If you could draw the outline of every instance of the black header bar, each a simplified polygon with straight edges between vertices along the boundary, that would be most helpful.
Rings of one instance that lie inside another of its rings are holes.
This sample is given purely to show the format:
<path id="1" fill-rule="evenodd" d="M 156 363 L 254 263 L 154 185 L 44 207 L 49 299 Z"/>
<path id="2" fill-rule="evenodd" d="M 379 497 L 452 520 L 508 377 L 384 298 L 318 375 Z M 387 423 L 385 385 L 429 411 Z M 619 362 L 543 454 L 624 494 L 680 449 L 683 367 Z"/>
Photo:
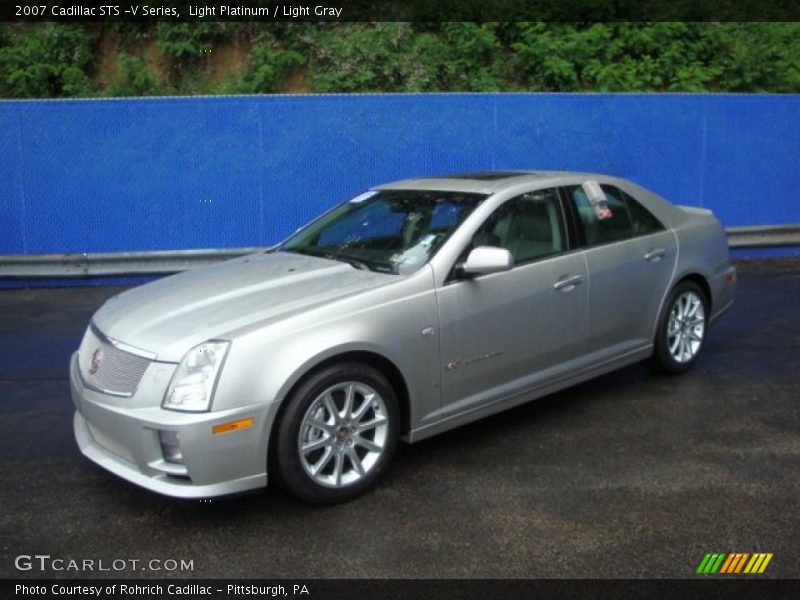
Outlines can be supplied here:
<path id="1" fill-rule="evenodd" d="M 197 1 L 191 2 L 168 0 L 136 1 L 52 0 L 3 0 L 0 4 L 0 22 L 101 22 L 122 21 L 141 22 L 154 21 L 177 22 L 214 21 L 262 22 L 323 21 L 331 22 L 384 21 L 416 22 L 471 21 L 482 22 L 538 21 L 561 22 L 649 21 L 800 21 L 800 2 L 796 0 L 471 0 L 315 0 L 308 1 L 264 0 Z"/>

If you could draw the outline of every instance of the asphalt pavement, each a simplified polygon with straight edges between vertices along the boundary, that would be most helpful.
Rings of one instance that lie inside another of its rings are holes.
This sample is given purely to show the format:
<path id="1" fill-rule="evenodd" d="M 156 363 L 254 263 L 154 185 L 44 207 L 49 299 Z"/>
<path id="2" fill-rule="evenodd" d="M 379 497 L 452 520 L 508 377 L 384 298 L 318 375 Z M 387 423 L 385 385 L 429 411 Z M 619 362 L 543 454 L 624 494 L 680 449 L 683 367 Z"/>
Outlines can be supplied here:
<path id="1" fill-rule="evenodd" d="M 691 577 L 707 552 L 766 552 L 774 555 L 763 577 L 800 577 L 800 261 L 781 261 L 743 267 L 735 307 L 711 331 L 703 356 L 694 370 L 682 376 L 654 376 L 644 365 L 636 365 L 414 445 L 402 445 L 392 467 L 375 491 L 344 505 L 313 508 L 274 488 L 250 496 L 211 502 L 171 500 L 137 488 L 94 466 L 78 452 L 72 433 L 67 364 L 94 310 L 121 287 L 0 290 L 0 468 L 0 577 L 280 577 L 303 578 L 465 577 L 498 578 L 589 577 Z M 17 556 L 50 555 L 43 572 L 35 558 L 29 571 Z M 92 560 L 93 570 L 71 570 L 69 560 Z M 171 570 L 171 561 L 192 560 L 192 570 Z"/>

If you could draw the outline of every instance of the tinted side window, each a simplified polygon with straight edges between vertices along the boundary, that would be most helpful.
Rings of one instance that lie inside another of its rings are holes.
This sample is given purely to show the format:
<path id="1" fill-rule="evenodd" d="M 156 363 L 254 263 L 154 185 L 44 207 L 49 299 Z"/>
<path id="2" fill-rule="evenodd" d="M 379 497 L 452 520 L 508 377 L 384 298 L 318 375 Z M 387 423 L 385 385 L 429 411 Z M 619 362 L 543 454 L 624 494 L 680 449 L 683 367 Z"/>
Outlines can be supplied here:
<path id="1" fill-rule="evenodd" d="M 562 252 L 567 249 L 566 235 L 557 190 L 547 189 L 530 192 L 507 201 L 490 216 L 473 237 L 472 247 L 483 246 L 496 246 L 506 248 L 512 253 L 515 265 Z"/>
<path id="2" fill-rule="evenodd" d="M 658 231 L 664 230 L 663 224 L 636 200 L 624 192 L 618 190 L 622 195 L 628 208 L 631 217 L 633 228 L 633 232 L 635 236 L 644 235 Z"/>
<path id="3" fill-rule="evenodd" d="M 621 191 L 614 187 L 602 185 L 602 187 L 607 197 L 610 214 L 600 218 L 595 209 L 591 204 L 581 186 L 572 186 L 567 188 L 569 197 L 582 224 L 587 245 L 597 245 L 625 239 L 633 236 L 633 228 L 630 216 L 621 195 Z"/>

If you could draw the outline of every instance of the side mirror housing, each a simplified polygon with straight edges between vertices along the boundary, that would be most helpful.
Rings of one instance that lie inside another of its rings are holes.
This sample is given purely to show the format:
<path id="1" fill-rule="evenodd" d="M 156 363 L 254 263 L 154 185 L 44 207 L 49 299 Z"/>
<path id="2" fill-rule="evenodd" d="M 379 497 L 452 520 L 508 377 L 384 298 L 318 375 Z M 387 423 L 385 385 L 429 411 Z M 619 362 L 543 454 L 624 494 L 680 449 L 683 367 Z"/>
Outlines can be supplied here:
<path id="1" fill-rule="evenodd" d="M 459 270 L 466 275 L 476 275 L 493 273 L 511 270 L 513 263 L 513 258 L 508 250 L 504 248 L 485 246 L 479 246 L 470 252 L 465 262 L 461 265 Z"/>

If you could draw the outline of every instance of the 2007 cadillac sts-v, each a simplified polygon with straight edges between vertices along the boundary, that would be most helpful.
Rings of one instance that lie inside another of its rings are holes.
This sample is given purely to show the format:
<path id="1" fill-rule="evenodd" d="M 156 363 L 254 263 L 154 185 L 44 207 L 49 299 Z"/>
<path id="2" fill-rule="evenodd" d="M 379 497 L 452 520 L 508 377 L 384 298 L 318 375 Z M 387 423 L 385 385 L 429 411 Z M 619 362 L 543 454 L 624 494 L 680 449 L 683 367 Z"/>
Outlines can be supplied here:
<path id="1" fill-rule="evenodd" d="M 721 225 L 709 210 L 677 206 L 626 180 L 597 174 L 535 171 L 477 173 L 401 181 L 376 187 L 328 211 L 274 248 L 201 269 L 187 271 L 116 295 L 97 311 L 71 364 L 74 430 L 81 451 L 94 462 L 133 483 L 170 496 L 194 498 L 232 494 L 266 486 L 269 475 L 300 497 L 318 503 L 347 500 L 368 489 L 387 467 L 400 440 L 414 442 L 646 358 L 663 371 L 681 373 L 697 362 L 711 323 L 732 305 L 736 278 Z"/>

